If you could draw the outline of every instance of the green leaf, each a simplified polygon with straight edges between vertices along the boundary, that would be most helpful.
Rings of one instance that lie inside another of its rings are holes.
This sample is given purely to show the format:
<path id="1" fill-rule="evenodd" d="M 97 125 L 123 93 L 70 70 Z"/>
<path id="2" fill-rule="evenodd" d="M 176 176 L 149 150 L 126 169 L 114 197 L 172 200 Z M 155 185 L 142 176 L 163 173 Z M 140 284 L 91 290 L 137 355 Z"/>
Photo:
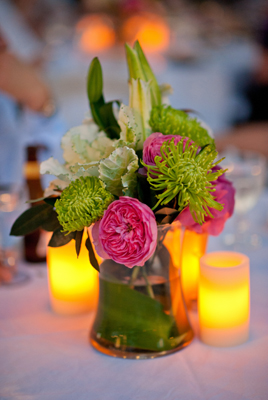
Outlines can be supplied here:
<path id="1" fill-rule="evenodd" d="M 93 328 L 97 335 L 103 339 L 113 343 L 120 341 L 120 345 L 153 351 L 170 350 L 176 347 L 181 340 L 183 332 L 178 333 L 174 317 L 166 314 L 161 303 L 137 291 L 124 284 L 112 282 L 104 279 L 100 279 L 99 302 L 99 306 L 98 311 Z"/>
<path id="2" fill-rule="evenodd" d="M 141 67 L 139 58 L 137 52 L 133 49 L 127 44 L 125 46 L 126 51 L 127 61 L 129 72 L 129 78 L 132 79 L 137 79 L 139 78 L 143 80 L 144 82 L 146 79 L 144 73 Z"/>
<path id="3" fill-rule="evenodd" d="M 157 196 L 157 194 L 151 187 L 147 179 L 147 176 L 142 175 L 138 173 L 137 174 L 137 183 L 138 199 L 152 209 L 154 207 L 158 200 L 156 196 Z"/>
<path id="4" fill-rule="evenodd" d="M 136 153 L 138 157 L 139 161 L 139 168 L 142 168 L 143 166 L 141 163 L 141 162 L 143 158 L 143 151 L 141 148 L 140 150 L 136 150 Z"/>
<path id="5" fill-rule="evenodd" d="M 135 121 L 135 132 L 137 139 L 137 149 L 143 149 L 143 144 L 146 139 L 153 132 L 149 124 L 150 115 L 152 107 L 151 95 L 150 90 L 150 84 L 138 78 L 139 79 L 131 79 L 129 87 L 129 105 L 132 110 Z"/>
<path id="6" fill-rule="evenodd" d="M 104 131 L 110 139 L 119 139 L 120 135 L 120 127 L 117 121 L 114 116 L 113 109 L 113 105 L 114 101 L 110 101 L 110 102 L 104 104 L 100 107 L 99 111 L 99 115 L 101 119 Z M 118 104 L 117 100 L 116 103 Z"/>
<path id="7" fill-rule="evenodd" d="M 85 244 L 87 249 L 89 253 L 89 259 L 91 264 L 98 272 L 100 271 L 98 262 L 95 255 L 94 250 L 89 236 L 89 234 Z"/>
<path id="8" fill-rule="evenodd" d="M 90 66 L 88 74 L 87 83 L 87 89 L 88 97 L 90 105 L 91 112 L 93 119 L 100 129 L 104 131 L 110 139 L 119 139 L 120 135 L 120 128 L 114 115 L 113 110 L 113 101 L 105 103 L 103 95 L 103 83 L 102 70 L 101 65 L 98 58 L 94 58 Z M 117 100 L 116 104 L 120 104 Z"/>
<path id="9" fill-rule="evenodd" d="M 102 71 L 101 64 L 96 56 L 92 61 L 88 72 L 87 83 L 87 92 L 90 105 L 91 112 L 93 119 L 100 128 L 103 129 L 103 124 L 99 112 L 100 107 L 104 105 L 104 100 L 102 92 L 103 92 L 103 84 Z"/>
<path id="10" fill-rule="evenodd" d="M 87 79 L 87 90 L 88 98 L 90 103 L 94 103 L 98 102 L 101 98 L 102 97 L 103 85 L 102 70 L 101 65 L 99 60 L 96 56 L 92 61 L 90 66 L 89 69 Z"/>
<path id="11" fill-rule="evenodd" d="M 75 241 L 75 245 L 77 257 L 78 258 L 80 253 L 82 240 L 83 236 L 84 230 L 80 230 L 82 231 L 76 231 Z"/>
<path id="12" fill-rule="evenodd" d="M 34 231 L 40 227 L 48 220 L 51 214 L 52 206 L 47 204 L 42 204 L 30 208 L 20 215 L 14 223 L 11 229 L 10 235 L 15 236 L 22 236 L 30 233 Z"/>
<path id="13" fill-rule="evenodd" d="M 145 80 L 150 83 L 151 94 L 152 98 L 152 104 L 153 106 L 157 105 L 161 105 L 161 92 L 156 78 L 152 70 L 138 41 L 136 41 L 134 45 L 134 49 L 136 50 L 140 62 L 141 68 L 145 77 Z"/>
<path id="14" fill-rule="evenodd" d="M 99 111 L 101 107 L 105 104 L 103 96 L 96 102 L 90 102 L 90 106 L 92 117 L 96 124 L 99 126 L 100 130 L 103 130 L 104 128 L 100 115 Z"/>
<path id="15" fill-rule="evenodd" d="M 27 200 L 26 203 L 29 204 L 33 204 L 39 202 L 44 201 L 45 197 L 41 197 L 36 199 L 31 200 Z"/>
<path id="16" fill-rule="evenodd" d="M 52 207 L 50 213 L 47 217 L 47 219 L 46 221 L 42 223 L 41 228 L 49 232 L 52 232 L 59 228 L 63 229 L 58 220 L 58 216 L 56 212 Z"/>
<path id="17" fill-rule="evenodd" d="M 68 234 L 65 233 L 67 232 L 62 232 L 62 227 L 60 227 L 54 232 L 48 244 L 49 247 L 59 247 L 63 246 L 67 244 L 73 239 L 75 239 L 76 233 L 77 232 L 72 232 Z"/>
<path id="18" fill-rule="evenodd" d="M 60 198 L 60 196 L 56 196 L 52 197 L 48 197 L 44 198 L 44 202 L 54 207 L 54 205 L 56 201 L 56 200 Z"/>
<path id="19" fill-rule="evenodd" d="M 54 205 L 56 201 L 59 197 L 60 196 L 55 197 L 57 196 L 50 196 L 48 197 L 42 197 L 37 199 L 31 200 L 26 201 L 26 203 L 34 204 L 35 203 L 43 201 L 48 204 L 54 206 Z"/>

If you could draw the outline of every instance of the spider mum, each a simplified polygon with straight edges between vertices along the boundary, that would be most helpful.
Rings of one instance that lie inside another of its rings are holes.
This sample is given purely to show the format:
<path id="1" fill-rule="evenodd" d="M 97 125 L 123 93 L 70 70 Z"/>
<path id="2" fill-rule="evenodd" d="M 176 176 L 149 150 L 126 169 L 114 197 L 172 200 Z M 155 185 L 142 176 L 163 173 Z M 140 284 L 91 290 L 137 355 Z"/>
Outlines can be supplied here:
<path id="1" fill-rule="evenodd" d="M 58 215 L 58 219 L 63 228 L 63 230 L 69 233 L 73 231 L 80 231 L 102 218 L 105 211 L 114 198 L 105 188 L 104 184 L 98 177 L 87 176 L 89 177 L 81 177 L 70 183 L 70 184 L 62 193 L 60 199 L 57 200 L 55 204 L 55 208 Z"/>
<path id="2" fill-rule="evenodd" d="M 200 151 L 197 145 L 187 142 L 183 151 L 183 139 L 175 146 L 174 139 L 163 143 L 160 150 L 162 157 L 158 156 L 155 157 L 155 166 L 142 164 L 147 167 L 147 173 L 148 181 L 154 190 L 161 193 L 156 195 L 158 201 L 153 210 L 160 205 L 166 205 L 175 199 L 175 206 L 178 211 L 182 211 L 188 205 L 194 220 L 200 224 L 204 222 L 205 216 L 213 217 L 209 209 L 212 208 L 219 210 L 223 210 L 223 205 L 215 201 L 212 194 L 215 190 L 215 186 L 210 182 L 214 181 L 226 171 L 221 170 L 211 171 L 212 168 L 218 164 L 221 160 L 214 162 L 217 152 L 210 147 L 212 146 L 207 146 Z"/>

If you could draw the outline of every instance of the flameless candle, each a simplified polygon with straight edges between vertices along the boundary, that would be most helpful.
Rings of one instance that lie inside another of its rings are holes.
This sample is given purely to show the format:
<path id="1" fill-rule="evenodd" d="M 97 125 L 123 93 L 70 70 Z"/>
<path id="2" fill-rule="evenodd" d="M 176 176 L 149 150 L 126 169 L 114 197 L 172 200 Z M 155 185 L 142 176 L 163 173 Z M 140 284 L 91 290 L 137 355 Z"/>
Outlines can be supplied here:
<path id="1" fill-rule="evenodd" d="M 84 243 L 86 235 L 84 233 L 84 240 L 81 247 L 79 258 L 76 257 L 75 244 L 73 240 L 66 245 L 61 247 L 48 247 L 47 256 L 49 283 L 50 297 L 52 309 L 56 312 L 62 314 L 76 314 L 91 311 L 96 306 L 98 294 L 98 272 L 90 265 L 88 253 Z"/>
<path id="2" fill-rule="evenodd" d="M 197 300 L 198 289 L 199 273 L 200 265 L 199 265 L 201 256 L 205 254 L 207 245 L 208 237 L 208 233 L 199 234 L 195 232 L 186 229 L 184 233 L 182 249 L 181 272 L 182 286 L 184 298 L 187 306 L 191 306 L 192 302 Z"/>
<path id="3" fill-rule="evenodd" d="M 137 39 L 141 44 L 144 51 L 150 53 L 163 51 L 167 49 L 169 45 L 170 39 L 170 30 L 164 18 L 161 17 L 161 16 L 149 13 L 139 13 L 128 18 L 123 25 L 122 31 L 125 42 L 134 43 Z"/>
<path id="4" fill-rule="evenodd" d="M 200 337 L 203 342 L 209 345 L 221 347 L 234 346 L 243 343 L 248 339 L 249 333 L 250 292 L 249 281 L 250 283 L 249 264 L 249 258 L 242 254 L 233 252 L 215 252 L 204 255 L 200 260 L 200 273 L 198 303 L 200 333 Z"/>
<path id="5" fill-rule="evenodd" d="M 87 15 L 82 18 L 78 23 L 76 27 L 77 32 L 81 35 L 79 46 L 84 52 L 88 53 L 94 52 L 103 51 L 107 50 L 115 44 L 115 33 L 112 21 L 109 17 L 99 14 L 92 15 Z"/>

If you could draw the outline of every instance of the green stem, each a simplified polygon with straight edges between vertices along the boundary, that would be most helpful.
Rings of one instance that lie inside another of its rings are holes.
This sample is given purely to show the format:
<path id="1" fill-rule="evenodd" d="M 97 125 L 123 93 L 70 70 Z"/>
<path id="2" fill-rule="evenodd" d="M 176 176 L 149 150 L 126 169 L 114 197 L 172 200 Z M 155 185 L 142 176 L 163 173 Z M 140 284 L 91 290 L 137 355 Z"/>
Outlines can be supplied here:
<path id="1" fill-rule="evenodd" d="M 153 289 L 148 279 L 146 272 L 145 267 L 143 267 L 143 271 L 142 269 L 144 279 L 145 279 L 146 284 L 146 288 L 149 296 L 153 299 L 155 298 L 154 294 Z"/>
<path id="2" fill-rule="evenodd" d="M 133 286 L 133 284 L 137 278 L 140 268 L 140 266 L 135 266 L 133 269 L 131 277 L 129 282 L 129 286 Z"/>

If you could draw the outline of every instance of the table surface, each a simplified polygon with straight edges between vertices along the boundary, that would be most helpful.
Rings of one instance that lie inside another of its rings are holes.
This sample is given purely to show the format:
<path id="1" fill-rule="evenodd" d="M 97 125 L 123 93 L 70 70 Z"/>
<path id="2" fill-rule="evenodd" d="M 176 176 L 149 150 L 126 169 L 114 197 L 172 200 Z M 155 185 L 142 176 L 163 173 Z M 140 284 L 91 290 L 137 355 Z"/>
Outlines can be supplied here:
<path id="1" fill-rule="evenodd" d="M 45 266 L 24 267 L 31 276 L 31 280 L 27 284 L 10 287 L 0 286 L 0 400 L 35 400 L 67 400 L 72 399 L 85 400 L 126 400 L 130 399 L 139 400 L 189 400 L 204 399 L 227 400 L 268 400 L 268 287 L 268 228 L 266 207 L 268 196 L 267 191 L 250 215 L 253 222 L 257 223 L 263 242 L 262 247 L 256 250 L 247 250 L 251 265 L 251 320 L 249 341 L 239 346 L 231 348 L 214 348 L 201 343 L 198 336 L 197 312 L 191 312 L 190 316 L 196 335 L 192 343 L 182 350 L 171 355 L 150 360 L 129 360 L 113 358 L 102 354 L 93 349 L 89 343 L 89 330 L 93 320 L 94 314 L 69 317 L 56 315 L 50 309 Z M 224 232 L 219 238 L 210 237 L 209 251 L 221 249 Z M 231 228 L 227 225 L 225 232 Z"/>

